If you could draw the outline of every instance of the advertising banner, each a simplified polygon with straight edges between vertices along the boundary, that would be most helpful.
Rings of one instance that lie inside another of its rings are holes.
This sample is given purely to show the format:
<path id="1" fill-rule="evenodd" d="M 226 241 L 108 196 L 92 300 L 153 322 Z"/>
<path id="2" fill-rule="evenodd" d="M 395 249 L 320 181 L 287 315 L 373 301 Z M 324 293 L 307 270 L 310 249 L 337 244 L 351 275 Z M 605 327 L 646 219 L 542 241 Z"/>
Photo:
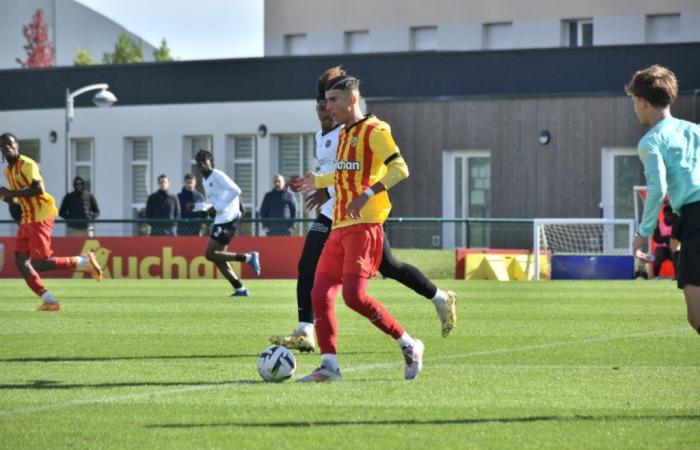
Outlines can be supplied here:
<path id="1" fill-rule="evenodd" d="M 208 239 L 204 237 L 97 237 L 93 238 L 71 237 L 54 237 L 52 241 L 52 248 L 55 256 L 75 256 L 90 251 L 94 252 L 98 261 L 104 269 L 106 279 L 134 278 L 145 279 L 149 278 L 174 279 L 182 278 L 201 279 L 223 278 L 212 262 L 206 260 L 204 254 Z M 235 237 L 226 251 L 235 252 L 259 251 L 262 269 L 260 278 L 275 279 L 297 279 L 297 265 L 304 241 L 304 237 Z M 0 278 L 17 278 L 21 277 L 14 263 L 15 237 L 0 237 Z M 77 278 L 90 277 L 86 271 L 79 269 L 41 272 L 42 278 Z M 243 279 L 256 278 L 252 270 L 246 263 L 231 262 L 235 272 Z"/>

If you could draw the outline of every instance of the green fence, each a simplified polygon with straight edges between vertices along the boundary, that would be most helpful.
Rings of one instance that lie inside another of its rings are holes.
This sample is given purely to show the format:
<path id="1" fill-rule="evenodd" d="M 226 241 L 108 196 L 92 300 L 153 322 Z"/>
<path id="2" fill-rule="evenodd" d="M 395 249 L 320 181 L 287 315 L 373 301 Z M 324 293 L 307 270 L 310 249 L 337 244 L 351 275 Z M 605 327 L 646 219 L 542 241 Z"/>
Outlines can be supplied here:
<path id="1" fill-rule="evenodd" d="M 454 248 L 532 249 L 532 220 L 524 219 L 463 219 L 459 220 L 435 218 L 390 218 L 385 225 L 385 235 L 391 244 L 395 257 L 400 260 L 418 267 L 430 278 L 450 278 L 454 276 L 455 258 Z M 137 220 L 99 220 L 89 223 L 95 237 L 122 237 L 149 236 L 152 229 L 173 221 L 136 219 Z M 176 227 L 206 236 L 211 226 L 212 220 L 182 220 L 175 222 Z M 264 236 L 260 219 L 243 218 L 240 224 L 238 236 Z M 12 221 L 0 221 L 0 237 L 15 237 L 18 225 Z M 313 219 L 300 219 L 295 221 L 295 235 L 304 236 Z M 65 221 L 57 220 L 53 236 L 66 236 L 68 231 Z"/>

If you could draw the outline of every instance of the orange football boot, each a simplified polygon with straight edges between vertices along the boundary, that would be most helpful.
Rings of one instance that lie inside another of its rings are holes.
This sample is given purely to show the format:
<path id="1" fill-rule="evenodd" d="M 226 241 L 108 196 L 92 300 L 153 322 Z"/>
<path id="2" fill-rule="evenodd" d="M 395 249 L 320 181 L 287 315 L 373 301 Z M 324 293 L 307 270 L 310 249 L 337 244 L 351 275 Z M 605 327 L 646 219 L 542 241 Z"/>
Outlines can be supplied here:
<path id="1" fill-rule="evenodd" d="M 59 311 L 62 309 L 61 308 L 60 304 L 56 303 L 43 303 L 34 310 L 36 311 Z"/>
<path id="2" fill-rule="evenodd" d="M 93 252 L 88 252 L 82 256 L 87 256 L 88 260 L 87 269 L 95 280 L 99 282 L 103 281 L 103 272 Z"/>

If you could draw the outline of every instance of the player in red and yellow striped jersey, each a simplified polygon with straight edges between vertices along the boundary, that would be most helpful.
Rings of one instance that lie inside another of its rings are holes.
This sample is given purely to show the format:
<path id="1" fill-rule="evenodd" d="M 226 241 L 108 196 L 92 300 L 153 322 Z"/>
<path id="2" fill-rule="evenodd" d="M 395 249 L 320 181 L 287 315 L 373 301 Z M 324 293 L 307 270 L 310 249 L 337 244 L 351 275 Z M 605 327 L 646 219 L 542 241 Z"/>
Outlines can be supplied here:
<path id="1" fill-rule="evenodd" d="M 334 310 L 334 297 L 342 287 L 343 297 L 347 306 L 369 319 L 378 328 L 395 339 L 401 347 L 406 362 L 405 379 L 415 379 L 422 369 L 423 342 L 409 335 L 383 305 L 366 293 L 368 279 L 376 274 L 382 258 L 383 231 L 382 226 L 391 208 L 387 190 L 408 176 L 408 169 L 392 137 L 389 125 L 373 116 L 364 116 L 360 107 L 359 80 L 346 74 L 327 81 L 326 89 L 326 106 L 336 123 L 344 125 L 338 145 L 335 171 L 324 175 L 305 174 L 303 190 L 307 192 L 333 185 L 336 193 L 332 231 L 326 242 L 317 267 L 312 292 L 312 299 L 315 318 L 315 329 L 321 351 L 321 366 L 309 375 L 298 379 L 303 382 L 337 381 L 341 379 L 336 353 L 337 325 Z"/>
<path id="2" fill-rule="evenodd" d="M 0 150 L 7 163 L 4 174 L 10 188 L 0 187 L 0 197 L 9 203 L 18 203 L 22 210 L 21 220 L 16 239 L 15 258 L 16 265 L 28 285 L 44 302 L 36 310 L 43 311 L 60 311 L 60 305 L 46 288 L 37 271 L 68 269 L 83 265 L 87 266 L 90 272 L 98 281 L 102 281 L 102 271 L 92 253 L 74 257 L 52 257 L 51 236 L 57 211 L 54 198 L 45 191 L 38 165 L 32 159 L 20 154 L 18 141 L 14 135 L 7 133 L 0 135 Z"/>

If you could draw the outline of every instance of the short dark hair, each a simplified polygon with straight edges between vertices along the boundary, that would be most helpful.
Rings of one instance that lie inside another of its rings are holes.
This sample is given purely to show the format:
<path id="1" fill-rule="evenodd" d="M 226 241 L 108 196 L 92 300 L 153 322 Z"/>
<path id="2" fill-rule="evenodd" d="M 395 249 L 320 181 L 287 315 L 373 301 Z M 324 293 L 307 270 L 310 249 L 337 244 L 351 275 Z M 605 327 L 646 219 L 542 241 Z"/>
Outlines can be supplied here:
<path id="1" fill-rule="evenodd" d="M 158 176 L 157 180 L 160 181 L 162 179 L 166 179 L 168 178 L 166 174 L 162 174 Z"/>
<path id="2" fill-rule="evenodd" d="M 659 65 L 653 65 L 645 69 L 637 71 L 631 80 L 625 87 L 625 91 L 628 95 L 644 99 L 656 108 L 664 108 L 670 105 L 676 99 L 678 91 L 678 83 L 675 74 L 667 68 Z"/>
<path id="3" fill-rule="evenodd" d="M 209 151 L 208 150 L 200 149 L 195 156 L 195 160 L 199 162 L 199 161 L 203 161 L 207 160 L 211 161 L 212 165 L 214 164 L 214 158 L 213 154 Z"/>
<path id="4" fill-rule="evenodd" d="M 18 142 L 18 141 L 17 137 L 14 134 L 7 132 L 0 135 L 0 141 L 4 141 L 10 139 L 10 138 L 14 139 L 14 141 Z"/>
<path id="5" fill-rule="evenodd" d="M 184 176 L 184 180 L 186 181 L 192 179 L 196 179 L 196 178 L 193 174 L 189 173 L 186 173 Z"/>
<path id="6" fill-rule="evenodd" d="M 320 77 L 318 81 L 317 88 L 317 102 L 325 99 L 325 94 L 326 86 L 329 80 L 338 78 L 346 75 L 346 71 L 340 66 L 335 66 L 325 71 Z"/>
<path id="7" fill-rule="evenodd" d="M 359 90 L 360 80 L 350 75 L 345 74 L 331 79 L 326 83 L 325 90 L 326 91 L 337 89 L 342 91 L 349 90 Z"/>

